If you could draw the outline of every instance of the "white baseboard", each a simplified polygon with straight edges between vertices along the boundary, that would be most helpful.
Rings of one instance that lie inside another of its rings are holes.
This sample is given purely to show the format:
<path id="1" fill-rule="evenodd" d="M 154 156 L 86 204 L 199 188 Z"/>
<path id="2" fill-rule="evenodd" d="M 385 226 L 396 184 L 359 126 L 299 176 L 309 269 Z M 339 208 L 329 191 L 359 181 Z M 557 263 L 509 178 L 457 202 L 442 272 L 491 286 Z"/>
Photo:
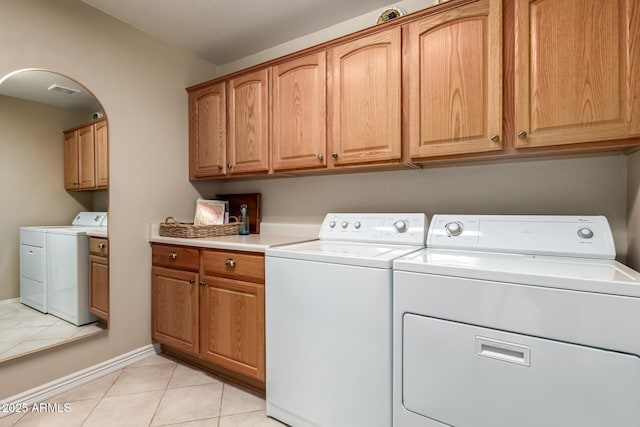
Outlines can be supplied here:
<path id="1" fill-rule="evenodd" d="M 148 345 L 90 367 L 10 397 L 0 401 L 0 408 L 5 407 L 13 407 L 30 406 L 36 403 L 40 403 L 51 397 L 57 395 L 116 371 L 152 355 L 160 353 L 160 345 L 156 343 Z M 1 418 L 11 413 L 0 413 Z"/>
<path id="2" fill-rule="evenodd" d="M 0 300 L 0 305 L 7 304 L 18 303 L 20 302 L 20 298 L 14 298 L 12 299 Z"/>

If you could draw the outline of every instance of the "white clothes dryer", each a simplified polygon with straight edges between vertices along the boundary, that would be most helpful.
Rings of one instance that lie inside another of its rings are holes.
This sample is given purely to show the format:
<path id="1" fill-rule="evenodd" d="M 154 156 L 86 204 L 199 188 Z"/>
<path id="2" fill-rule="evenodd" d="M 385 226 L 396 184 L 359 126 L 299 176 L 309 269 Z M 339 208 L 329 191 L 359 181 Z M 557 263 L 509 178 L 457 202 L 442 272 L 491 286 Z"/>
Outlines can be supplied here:
<path id="1" fill-rule="evenodd" d="M 454 426 L 459 427 L 538 427 L 542 426 L 619 427 L 638 427 L 640 423 L 640 274 L 614 260 L 615 252 L 611 231 L 605 217 L 434 215 L 427 239 L 427 248 L 394 261 L 394 427 Z"/>

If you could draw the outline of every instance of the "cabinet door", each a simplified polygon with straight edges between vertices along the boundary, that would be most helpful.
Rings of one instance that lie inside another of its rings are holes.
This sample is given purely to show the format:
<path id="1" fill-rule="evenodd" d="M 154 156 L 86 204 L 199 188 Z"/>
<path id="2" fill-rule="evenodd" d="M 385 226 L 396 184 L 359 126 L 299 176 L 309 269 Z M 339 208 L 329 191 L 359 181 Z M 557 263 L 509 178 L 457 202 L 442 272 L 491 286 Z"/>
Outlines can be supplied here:
<path id="1" fill-rule="evenodd" d="M 109 305 L 109 285 L 108 258 L 94 255 L 89 255 L 89 275 L 90 297 L 89 311 L 96 316 L 104 321 L 108 321 Z"/>
<path id="2" fill-rule="evenodd" d="M 328 51 L 329 89 L 329 144 L 331 151 L 330 165 L 354 164 L 396 160 L 401 158 L 401 28 L 394 29 L 366 37 L 334 47 Z"/>
<path id="3" fill-rule="evenodd" d="M 197 354 L 198 350 L 198 273 L 153 266 L 152 271 L 152 338 L 161 343 L 192 354 Z"/>
<path id="4" fill-rule="evenodd" d="M 79 185 L 78 166 L 78 131 L 76 130 L 64 134 L 64 186 L 66 190 L 72 190 L 77 189 Z"/>
<path id="5" fill-rule="evenodd" d="M 640 34 L 640 3 L 636 0 L 516 0 L 516 115 L 517 147 L 532 147 L 629 138 L 640 135 Z"/>
<path id="6" fill-rule="evenodd" d="M 89 125 L 78 130 L 78 154 L 79 160 L 78 164 L 79 184 L 78 188 L 82 189 L 95 188 L 95 182 L 95 130 L 93 125 Z"/>
<path id="7" fill-rule="evenodd" d="M 190 166 L 190 179 L 195 179 L 221 176 L 226 174 L 226 146 L 227 142 L 226 121 L 226 101 L 225 82 L 203 88 L 189 94 L 190 134 L 189 144 Z"/>
<path id="8" fill-rule="evenodd" d="M 96 187 L 101 188 L 108 188 L 108 128 L 106 120 L 95 123 L 95 171 Z"/>
<path id="9" fill-rule="evenodd" d="M 268 171 L 269 163 L 268 127 L 269 123 L 268 86 L 268 68 L 233 78 L 228 83 L 229 108 L 228 123 L 228 166 L 230 174 Z"/>
<path id="10" fill-rule="evenodd" d="M 272 150 L 272 167 L 274 171 L 326 167 L 326 55 L 324 51 L 311 55 L 274 66 L 272 70 L 272 134 L 271 138 Z"/>
<path id="11" fill-rule="evenodd" d="M 210 276 L 203 276 L 205 286 L 201 286 L 200 327 L 200 356 L 204 359 L 230 370 L 258 380 L 265 380 L 265 339 L 264 306 L 265 302 L 264 285 Z"/>
<path id="12" fill-rule="evenodd" d="M 502 121 L 502 82 L 501 47 L 502 33 L 501 0 L 481 0 L 409 24 L 406 28 L 406 46 L 408 53 L 406 79 L 408 83 L 408 130 L 410 145 L 410 156 L 412 160 L 437 156 L 489 151 L 501 149 L 500 136 Z"/>

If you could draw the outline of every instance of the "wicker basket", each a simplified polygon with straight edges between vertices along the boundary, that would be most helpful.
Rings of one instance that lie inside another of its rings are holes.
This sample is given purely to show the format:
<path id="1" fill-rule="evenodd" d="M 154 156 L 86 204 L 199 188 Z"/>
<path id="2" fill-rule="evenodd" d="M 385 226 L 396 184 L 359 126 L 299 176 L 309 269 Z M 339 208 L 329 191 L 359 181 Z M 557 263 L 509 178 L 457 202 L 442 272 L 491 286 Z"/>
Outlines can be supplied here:
<path id="1" fill-rule="evenodd" d="M 235 221 L 225 224 L 201 226 L 196 226 L 192 223 L 179 222 L 173 217 L 167 217 L 164 222 L 160 224 L 159 232 L 160 236 L 188 238 L 212 237 L 239 234 L 239 229 L 241 224 L 235 216 L 230 217 L 230 221 Z"/>

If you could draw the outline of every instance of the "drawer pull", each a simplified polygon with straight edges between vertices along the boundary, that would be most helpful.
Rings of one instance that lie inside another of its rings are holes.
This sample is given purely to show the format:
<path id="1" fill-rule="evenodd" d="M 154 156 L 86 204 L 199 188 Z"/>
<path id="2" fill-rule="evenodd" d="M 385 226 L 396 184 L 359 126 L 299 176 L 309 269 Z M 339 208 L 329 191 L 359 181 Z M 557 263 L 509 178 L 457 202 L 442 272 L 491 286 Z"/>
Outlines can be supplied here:
<path id="1" fill-rule="evenodd" d="M 170 252 L 169 255 L 169 259 L 175 260 L 176 258 L 177 260 L 177 253 L 174 252 Z"/>
<path id="2" fill-rule="evenodd" d="M 206 286 L 206 282 L 204 281 L 200 281 L 199 284 L 201 286 Z"/>
<path id="3" fill-rule="evenodd" d="M 106 244 L 105 243 L 101 243 L 97 246 L 101 249 L 105 249 L 106 248 Z"/>
<path id="4" fill-rule="evenodd" d="M 502 361 L 513 363 L 529 367 L 530 365 L 530 347 L 528 346 L 476 336 L 476 355 Z"/>
<path id="5" fill-rule="evenodd" d="M 230 258 L 228 258 L 225 263 L 226 266 L 229 267 L 235 267 L 236 264 L 234 259 Z"/>
<path id="6" fill-rule="evenodd" d="M 187 281 L 191 284 L 194 284 L 195 282 L 195 280 L 193 279 L 189 279 L 189 281 Z"/>

